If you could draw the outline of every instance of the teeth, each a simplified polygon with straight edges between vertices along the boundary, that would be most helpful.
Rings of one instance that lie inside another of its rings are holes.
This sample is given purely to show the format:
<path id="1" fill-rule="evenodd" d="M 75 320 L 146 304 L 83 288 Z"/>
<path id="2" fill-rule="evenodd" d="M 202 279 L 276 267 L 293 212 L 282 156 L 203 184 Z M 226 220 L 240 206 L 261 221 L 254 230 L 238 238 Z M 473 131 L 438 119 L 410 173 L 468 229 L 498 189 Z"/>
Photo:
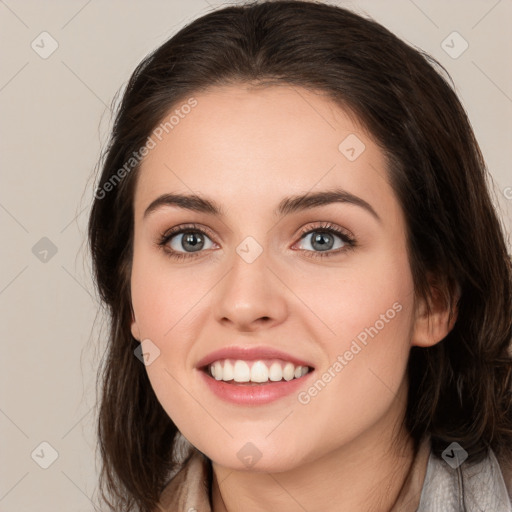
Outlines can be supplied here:
<path id="1" fill-rule="evenodd" d="M 267 382 L 269 377 L 269 370 L 265 364 L 261 361 L 256 361 L 252 366 L 250 373 L 250 380 L 253 382 Z"/>
<path id="2" fill-rule="evenodd" d="M 233 380 L 234 378 L 234 370 L 233 366 L 230 361 L 226 360 L 224 363 L 223 371 L 222 376 L 223 380 Z M 222 369 L 222 366 L 220 362 L 219 363 L 219 364 Z M 220 376 L 220 371 L 219 374 Z"/>
<path id="3" fill-rule="evenodd" d="M 214 363 L 212 370 L 213 370 L 212 373 L 216 380 L 220 380 L 222 379 L 223 371 L 222 364 L 219 362 L 221 361 L 218 361 Z"/>
<path id="4" fill-rule="evenodd" d="M 224 360 L 215 362 L 208 367 L 210 375 L 217 380 L 230 381 L 243 383 L 250 382 L 258 383 L 273 382 L 278 382 L 283 380 L 288 381 L 299 378 L 305 375 L 309 372 L 309 368 L 305 366 L 295 366 L 293 363 L 276 360 L 266 362 L 261 360 L 247 362 L 242 360 Z"/>
<path id="5" fill-rule="evenodd" d="M 293 380 L 294 376 L 295 368 L 293 364 L 291 363 L 287 363 L 284 368 L 283 371 L 283 378 L 287 381 Z"/>
<path id="6" fill-rule="evenodd" d="M 249 382 L 251 378 L 251 373 L 250 369 L 248 365 L 245 361 L 237 360 L 234 366 L 234 376 L 233 378 L 235 382 Z"/>
<path id="7" fill-rule="evenodd" d="M 282 368 L 280 364 L 276 362 L 274 362 L 270 367 L 269 373 L 269 377 L 271 381 L 281 381 L 283 377 L 283 373 Z"/>

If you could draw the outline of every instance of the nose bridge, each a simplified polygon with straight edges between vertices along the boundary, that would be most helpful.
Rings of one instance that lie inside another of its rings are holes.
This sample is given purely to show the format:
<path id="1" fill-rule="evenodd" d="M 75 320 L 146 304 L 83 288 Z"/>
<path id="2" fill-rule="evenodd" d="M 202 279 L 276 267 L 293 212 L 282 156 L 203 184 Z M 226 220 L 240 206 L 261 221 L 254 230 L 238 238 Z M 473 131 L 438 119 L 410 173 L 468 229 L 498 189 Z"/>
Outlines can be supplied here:
<path id="1" fill-rule="evenodd" d="M 269 251 L 252 237 L 246 237 L 236 248 L 230 260 L 230 270 L 219 285 L 216 296 L 215 313 L 219 321 L 230 321 L 240 327 L 250 328 L 252 324 L 262 319 L 275 322 L 282 321 L 286 312 L 286 300 L 283 286 L 272 272 Z"/>

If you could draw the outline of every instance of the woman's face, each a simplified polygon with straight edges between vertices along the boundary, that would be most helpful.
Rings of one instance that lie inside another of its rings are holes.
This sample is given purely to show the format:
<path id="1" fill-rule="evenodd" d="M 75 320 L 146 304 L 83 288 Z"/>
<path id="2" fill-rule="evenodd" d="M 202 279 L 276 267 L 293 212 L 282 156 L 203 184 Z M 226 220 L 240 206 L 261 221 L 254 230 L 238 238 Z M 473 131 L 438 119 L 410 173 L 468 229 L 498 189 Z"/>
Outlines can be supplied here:
<path id="1" fill-rule="evenodd" d="M 195 95 L 192 109 L 176 105 L 179 114 L 167 128 L 159 130 L 141 167 L 134 201 L 135 229 L 131 289 L 134 313 L 132 332 L 148 355 L 146 369 L 155 393 L 168 415 L 187 439 L 216 463 L 230 468 L 283 471 L 352 445 L 352 441 L 382 439 L 404 412 L 407 384 L 405 371 L 416 319 L 413 284 L 407 255 L 404 217 L 388 179 L 383 153 L 365 131 L 328 99 L 300 88 L 281 86 L 250 90 L 243 85 L 231 85 Z M 226 378 L 247 379 L 249 374 L 256 380 L 277 379 L 284 372 L 283 382 L 222 383 L 199 368 L 214 351 L 234 347 L 278 350 L 281 354 L 264 353 L 212 355 Z M 156 199 L 166 194 L 200 197 L 181 206 L 163 201 L 147 210 Z M 157 245 L 161 238 L 180 225 L 188 230 Z M 304 375 L 292 361 L 305 363 L 314 370 Z M 219 213 L 205 206 L 205 200 L 215 204 Z M 287 381 L 290 372 L 301 377 Z"/>

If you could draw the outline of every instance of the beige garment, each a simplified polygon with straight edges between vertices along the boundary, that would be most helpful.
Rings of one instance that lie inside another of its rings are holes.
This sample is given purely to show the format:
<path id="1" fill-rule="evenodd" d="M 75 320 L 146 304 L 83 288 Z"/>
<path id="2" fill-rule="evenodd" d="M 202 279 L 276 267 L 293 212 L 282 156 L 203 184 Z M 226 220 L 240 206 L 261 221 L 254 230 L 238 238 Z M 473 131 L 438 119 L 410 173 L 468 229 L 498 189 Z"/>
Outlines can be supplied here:
<path id="1" fill-rule="evenodd" d="M 208 477 L 211 463 L 207 457 L 192 446 L 190 456 L 185 462 L 180 470 L 169 482 L 162 493 L 160 503 L 155 512 L 212 512 L 209 500 Z M 429 495 L 425 496 L 424 487 L 426 481 L 427 469 L 430 469 L 429 477 L 440 462 L 432 457 L 430 439 L 426 436 L 420 443 L 409 474 L 406 479 L 395 504 L 390 512 L 417 512 L 420 508 L 420 498 L 423 505 L 429 502 L 430 494 L 435 495 L 435 490 L 429 489 Z M 501 474 L 497 478 L 497 488 L 505 483 L 507 488 L 502 494 L 502 500 L 512 499 L 512 463 L 508 464 L 499 459 Z M 421 509 L 429 512 L 463 510 L 456 507 L 426 508 L 422 505 Z M 507 509 L 504 504 L 503 512 L 512 511 L 512 506 Z M 469 512 L 473 512 L 478 509 L 472 509 L 471 506 L 465 510 Z M 501 512 L 501 510 L 485 510 L 485 512 Z M 486 459 L 485 465 L 491 459 Z M 493 495 L 497 492 L 492 490 Z"/>

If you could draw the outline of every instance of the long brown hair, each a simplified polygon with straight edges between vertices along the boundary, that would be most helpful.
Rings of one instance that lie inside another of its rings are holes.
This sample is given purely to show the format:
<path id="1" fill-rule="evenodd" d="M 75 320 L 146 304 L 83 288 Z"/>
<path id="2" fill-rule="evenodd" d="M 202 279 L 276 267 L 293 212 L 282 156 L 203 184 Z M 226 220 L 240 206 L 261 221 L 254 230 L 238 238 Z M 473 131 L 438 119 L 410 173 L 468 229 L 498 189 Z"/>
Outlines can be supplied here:
<path id="1" fill-rule="evenodd" d="M 457 323 L 445 339 L 431 348 L 412 347 L 408 366 L 409 390 L 405 425 L 416 441 L 430 433 L 436 455 L 455 440 L 470 454 L 470 460 L 479 461 L 489 449 L 511 458 L 512 433 L 511 356 L 509 351 L 512 335 L 511 264 L 502 229 L 491 201 L 485 164 L 469 121 L 447 78 L 447 72 L 433 58 L 401 41 L 381 25 L 342 8 L 316 2 L 276 0 L 222 8 L 194 20 L 147 57 L 136 67 L 123 94 L 108 146 L 100 163 L 102 170 L 88 228 L 96 285 L 110 315 L 110 333 L 106 356 L 99 374 L 102 392 L 98 423 L 99 446 L 103 464 L 100 478 L 103 498 L 113 510 L 153 510 L 170 471 L 176 469 L 175 446 L 178 430 L 156 399 L 143 365 L 133 354 L 139 343 L 131 336 L 130 274 L 133 245 L 133 203 L 138 163 L 126 165 L 172 108 L 205 88 L 232 83 L 274 84 L 284 83 L 327 93 L 331 100 L 355 115 L 374 137 L 387 157 L 389 178 L 406 218 L 410 264 L 417 295 L 429 299 L 433 281 L 451 305 L 459 292 Z"/>

